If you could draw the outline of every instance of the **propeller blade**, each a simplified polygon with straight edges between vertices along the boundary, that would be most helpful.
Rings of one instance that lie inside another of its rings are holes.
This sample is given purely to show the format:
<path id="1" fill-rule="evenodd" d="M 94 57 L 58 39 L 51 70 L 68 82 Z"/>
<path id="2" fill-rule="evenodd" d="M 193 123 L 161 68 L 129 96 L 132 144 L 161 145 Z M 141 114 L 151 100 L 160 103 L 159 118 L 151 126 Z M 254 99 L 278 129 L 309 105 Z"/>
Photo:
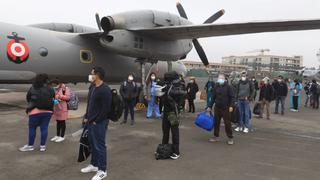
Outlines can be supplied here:
<path id="1" fill-rule="evenodd" d="M 209 64 L 208 59 L 202 47 L 197 39 L 193 39 L 193 43 L 196 50 L 202 62 L 205 66 L 208 66 Z"/>
<path id="2" fill-rule="evenodd" d="M 96 13 L 95 16 L 97 24 L 99 30 L 101 31 L 102 27 L 101 29 L 101 22 L 100 17 L 98 13 Z"/>
<path id="3" fill-rule="evenodd" d="M 222 16 L 225 14 L 225 10 L 223 9 L 219 11 L 213 15 L 204 22 L 204 24 L 208 24 L 212 23 L 217 20 Z"/>
<path id="4" fill-rule="evenodd" d="M 176 6 L 181 17 L 182 17 L 186 19 L 188 19 L 187 15 L 183 7 L 180 2 L 177 2 Z"/>

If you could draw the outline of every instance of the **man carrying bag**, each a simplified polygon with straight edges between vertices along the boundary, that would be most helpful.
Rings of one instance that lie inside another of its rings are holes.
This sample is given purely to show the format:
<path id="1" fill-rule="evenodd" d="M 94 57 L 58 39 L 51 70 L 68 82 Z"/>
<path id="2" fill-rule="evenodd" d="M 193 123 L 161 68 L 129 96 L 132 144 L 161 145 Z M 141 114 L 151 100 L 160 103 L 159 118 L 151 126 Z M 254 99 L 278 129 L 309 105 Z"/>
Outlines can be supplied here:
<path id="1" fill-rule="evenodd" d="M 229 145 L 233 145 L 234 143 L 233 139 L 232 128 L 230 118 L 230 112 L 233 112 L 234 103 L 235 99 L 234 93 L 232 89 L 225 80 L 225 76 L 221 74 L 220 74 L 218 78 L 216 86 L 213 89 L 213 94 L 211 102 L 206 110 L 211 113 L 213 105 L 215 104 L 214 113 L 215 120 L 214 129 L 214 136 L 208 141 L 213 142 L 218 142 L 220 128 L 221 118 L 223 118 L 224 119 L 225 129 L 227 135 L 229 139 L 228 138 L 227 144 Z"/>

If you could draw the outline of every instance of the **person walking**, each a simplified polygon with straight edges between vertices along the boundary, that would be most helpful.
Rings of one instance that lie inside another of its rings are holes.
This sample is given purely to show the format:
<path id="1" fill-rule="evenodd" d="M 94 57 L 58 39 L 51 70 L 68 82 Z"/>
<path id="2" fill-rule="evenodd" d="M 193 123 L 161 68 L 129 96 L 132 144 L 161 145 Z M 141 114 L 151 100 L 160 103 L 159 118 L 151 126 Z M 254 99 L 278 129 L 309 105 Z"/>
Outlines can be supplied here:
<path id="1" fill-rule="evenodd" d="M 120 93 L 124 101 L 124 110 L 125 108 L 124 115 L 124 120 L 120 123 L 122 124 L 126 124 L 127 122 L 129 112 L 130 112 L 131 120 L 131 125 L 134 125 L 135 121 L 134 113 L 134 109 L 136 102 L 136 101 L 138 94 L 138 88 L 136 83 L 134 80 L 134 76 L 133 74 L 129 74 L 128 79 L 122 83 L 121 87 L 120 88 Z"/>
<path id="2" fill-rule="evenodd" d="M 196 95 L 199 90 L 198 85 L 197 85 L 195 77 L 190 77 L 190 81 L 187 86 L 187 92 L 189 107 L 189 114 L 190 112 L 195 113 L 195 107 L 194 100 L 196 99 Z"/>
<path id="3" fill-rule="evenodd" d="M 232 131 L 232 127 L 230 119 L 230 112 L 233 112 L 233 108 L 235 100 L 234 92 L 233 91 L 229 84 L 225 81 L 225 76 L 221 74 L 221 75 L 218 76 L 217 84 L 216 85 L 213 89 L 213 95 L 209 105 L 206 110 L 211 113 L 213 105 L 215 104 L 214 111 L 215 122 L 214 127 L 214 136 L 208 141 L 212 142 L 216 142 L 219 141 L 219 136 L 221 120 L 223 118 L 225 126 L 225 131 L 228 137 L 227 145 L 232 145 L 234 144 Z"/>
<path id="4" fill-rule="evenodd" d="M 92 180 L 99 180 L 103 179 L 107 177 L 107 150 L 105 140 L 109 122 L 108 115 L 111 111 L 112 95 L 111 90 L 108 85 L 104 84 L 105 73 L 104 69 L 100 67 L 96 67 L 90 72 L 89 79 L 92 84 L 89 89 L 87 107 L 86 113 L 84 117 L 84 122 L 87 127 L 88 131 L 88 137 L 89 143 L 91 150 L 91 163 L 86 167 L 81 169 L 81 173 L 87 173 L 96 172 L 95 176 L 93 176 Z"/>
<path id="5" fill-rule="evenodd" d="M 56 125 L 57 130 L 57 134 L 51 140 L 51 141 L 59 143 L 65 140 L 66 121 L 68 118 L 68 107 L 67 102 L 70 98 L 70 90 L 65 84 L 61 83 L 59 79 L 54 79 L 50 83 L 55 92 L 55 99 L 54 112 L 52 118 L 53 119 L 57 122 L 57 127 Z"/>
<path id="6" fill-rule="evenodd" d="M 28 105 L 26 112 L 29 116 L 29 120 L 28 124 L 29 128 L 28 144 L 18 149 L 22 152 L 34 151 L 34 143 L 36 136 L 36 131 L 39 126 L 40 128 L 41 134 L 40 151 L 42 152 L 46 151 L 46 142 L 48 134 L 48 128 L 50 120 L 52 116 L 54 103 L 55 93 L 52 88 L 48 86 L 48 79 L 49 79 L 47 74 L 40 74 L 36 76 L 36 77 L 34 82 L 28 92 L 26 97 Z"/>

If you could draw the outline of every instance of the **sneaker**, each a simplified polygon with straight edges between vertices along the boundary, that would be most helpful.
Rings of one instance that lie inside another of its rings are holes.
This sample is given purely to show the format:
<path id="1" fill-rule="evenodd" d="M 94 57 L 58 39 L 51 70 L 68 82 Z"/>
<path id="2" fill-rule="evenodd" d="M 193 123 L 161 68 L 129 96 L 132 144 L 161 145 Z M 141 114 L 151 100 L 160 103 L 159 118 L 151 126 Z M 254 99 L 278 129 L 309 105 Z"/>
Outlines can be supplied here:
<path id="1" fill-rule="evenodd" d="M 227 142 L 228 145 L 233 145 L 234 143 L 233 139 L 231 138 L 229 138 Z"/>
<path id="2" fill-rule="evenodd" d="M 237 132 L 239 132 L 243 130 L 243 128 L 242 127 L 238 127 L 234 130 Z"/>
<path id="3" fill-rule="evenodd" d="M 219 141 L 218 137 L 213 137 L 209 139 L 209 142 L 219 142 Z"/>
<path id="4" fill-rule="evenodd" d="M 134 121 L 131 121 L 131 126 L 133 126 L 135 124 Z"/>
<path id="5" fill-rule="evenodd" d="M 55 141 L 60 137 L 58 136 L 54 136 L 50 141 L 54 142 Z"/>
<path id="6" fill-rule="evenodd" d="M 46 150 L 46 146 L 40 146 L 40 152 L 45 152 Z"/>
<path id="7" fill-rule="evenodd" d="M 171 159 L 176 160 L 180 158 L 180 155 L 178 155 L 174 153 L 170 156 Z"/>
<path id="8" fill-rule="evenodd" d="M 34 146 L 24 145 L 26 146 L 24 146 L 20 148 L 19 147 L 19 151 L 23 152 L 27 152 L 32 151 L 34 150 Z"/>
<path id="9" fill-rule="evenodd" d="M 101 180 L 107 177 L 107 172 L 106 172 L 99 170 L 96 174 L 91 180 Z"/>
<path id="10" fill-rule="evenodd" d="M 58 140 L 57 138 L 55 142 L 58 143 L 62 142 L 66 139 L 63 137 L 58 137 Z"/>
<path id="11" fill-rule="evenodd" d="M 249 129 L 248 128 L 244 128 L 243 132 L 245 133 L 249 133 Z"/>
<path id="12" fill-rule="evenodd" d="M 98 171 L 98 167 L 96 167 L 90 164 L 91 165 L 89 165 L 86 167 L 81 169 L 81 172 L 84 173 L 97 172 Z"/>

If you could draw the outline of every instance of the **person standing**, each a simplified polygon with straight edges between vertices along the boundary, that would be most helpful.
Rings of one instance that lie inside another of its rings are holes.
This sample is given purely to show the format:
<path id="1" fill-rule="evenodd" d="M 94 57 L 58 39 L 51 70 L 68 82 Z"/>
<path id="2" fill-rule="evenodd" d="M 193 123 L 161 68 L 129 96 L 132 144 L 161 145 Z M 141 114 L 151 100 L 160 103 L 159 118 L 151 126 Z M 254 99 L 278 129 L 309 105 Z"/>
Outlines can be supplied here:
<path id="1" fill-rule="evenodd" d="M 298 112 L 299 111 L 300 99 L 301 92 L 303 88 L 301 83 L 296 79 L 295 78 L 294 82 L 291 82 L 290 85 L 291 96 L 290 101 L 291 111 L 296 112 Z"/>
<path id="2" fill-rule="evenodd" d="M 156 80 L 156 75 L 155 73 L 151 73 L 150 78 L 150 84 L 149 95 L 149 99 L 147 113 L 147 118 L 152 118 L 153 112 L 155 113 L 156 117 L 156 118 L 160 119 L 161 117 L 161 115 L 159 111 L 159 104 L 158 99 L 155 94 L 155 86 L 157 85 Z"/>
<path id="3" fill-rule="evenodd" d="M 259 118 L 263 118 L 263 115 L 264 107 L 266 107 L 267 115 L 267 119 L 270 120 L 270 104 L 273 98 L 274 94 L 273 86 L 270 83 L 270 79 L 267 77 L 266 76 L 263 80 L 262 86 L 260 88 L 260 93 L 259 100 L 261 104 L 261 109 Z"/>
<path id="4" fill-rule="evenodd" d="M 319 92 L 320 84 L 319 86 L 314 78 L 312 81 L 311 89 L 310 87 L 310 92 L 312 95 L 313 103 L 312 105 L 313 109 L 319 109 Z"/>
<path id="5" fill-rule="evenodd" d="M 251 110 L 250 109 L 250 102 L 252 99 L 254 91 L 254 88 L 251 82 L 248 80 L 246 71 L 241 73 L 241 78 L 237 86 L 236 95 L 236 99 L 237 99 L 240 116 L 240 119 L 237 128 L 234 130 L 238 132 L 242 131 L 245 133 L 249 133 L 250 123 Z"/>
<path id="6" fill-rule="evenodd" d="M 305 83 L 304 90 L 306 94 L 305 107 L 308 107 L 309 102 L 313 101 L 310 99 L 311 95 L 310 89 L 312 84 L 312 83 L 308 81 Z"/>
<path id="7" fill-rule="evenodd" d="M 281 115 L 284 115 L 285 105 L 285 100 L 287 96 L 288 92 L 288 88 L 287 84 L 284 80 L 282 76 L 278 76 L 278 80 L 273 83 L 273 87 L 275 92 L 275 101 L 276 99 L 275 112 L 273 113 L 278 114 L 279 112 L 279 105 L 280 103 L 280 107 Z"/>
<path id="8" fill-rule="evenodd" d="M 134 80 L 134 76 L 133 74 L 129 74 L 128 79 L 122 83 L 121 87 L 120 88 L 120 93 L 124 101 L 124 110 L 125 108 L 124 116 L 124 120 L 120 123 L 122 124 L 126 124 L 127 122 L 129 112 L 130 112 L 131 120 L 131 125 L 134 125 L 135 120 L 134 113 L 134 109 L 136 101 L 138 94 L 138 88 L 136 83 Z"/>
<path id="9" fill-rule="evenodd" d="M 49 79 L 47 74 L 40 74 L 36 76 L 36 77 L 34 82 L 32 86 L 29 90 L 26 97 L 28 105 L 26 112 L 29 117 L 29 136 L 28 144 L 18 149 L 22 152 L 34 151 L 34 142 L 36 137 L 36 133 L 37 127 L 40 127 L 41 132 L 41 136 L 40 151 L 42 152 L 46 151 L 46 142 L 48 134 L 48 128 L 50 120 L 52 116 L 54 103 L 55 94 L 52 88 L 47 85 Z"/>
<path id="10" fill-rule="evenodd" d="M 194 77 L 192 77 L 191 76 L 190 81 L 187 86 L 187 92 L 189 107 L 189 112 L 195 113 L 195 107 L 194 100 L 196 99 L 196 95 L 199 90 L 199 89 Z"/>
<path id="11" fill-rule="evenodd" d="M 169 157 L 174 160 L 175 160 L 179 159 L 180 155 L 180 151 L 179 146 L 180 142 L 179 133 L 179 123 L 176 123 L 177 119 L 175 120 L 171 118 L 173 117 L 178 118 L 180 112 L 178 107 L 180 102 L 181 97 L 185 96 L 186 95 L 186 91 L 184 91 L 182 87 L 179 79 L 179 75 L 176 72 L 172 71 L 174 72 L 169 72 L 164 75 L 164 79 L 166 86 L 163 90 L 165 93 L 162 97 L 164 108 L 163 112 L 162 129 L 163 133 L 162 144 L 167 144 L 169 143 L 170 131 L 170 129 L 172 134 L 173 154 Z"/>
<path id="12" fill-rule="evenodd" d="M 66 121 L 68 117 L 68 107 L 67 102 L 70 98 L 70 89 L 64 84 L 59 81 L 59 79 L 56 79 L 51 81 L 51 86 L 54 90 L 55 92 L 55 100 L 54 111 L 52 119 L 56 120 L 57 124 L 57 134 L 51 140 L 51 141 L 59 143 L 65 140 Z"/>
<path id="13" fill-rule="evenodd" d="M 213 105 L 215 104 L 214 113 L 215 120 L 214 129 L 214 136 L 208 141 L 212 142 L 216 142 L 219 141 L 219 134 L 220 130 L 221 118 L 223 118 L 225 126 L 225 131 L 229 139 L 228 139 L 227 143 L 228 145 L 232 145 L 234 144 L 232 131 L 232 127 L 229 113 L 233 111 L 233 107 L 235 99 L 234 93 L 232 89 L 229 84 L 225 81 L 225 76 L 221 74 L 218 78 L 216 86 L 213 89 L 213 95 L 209 105 L 208 106 L 207 111 L 211 113 Z"/>
<path id="14" fill-rule="evenodd" d="M 210 103 L 211 105 L 211 102 L 213 94 L 213 89 L 215 85 L 215 82 L 213 81 L 213 77 L 214 76 L 210 75 L 208 81 L 205 86 L 205 90 L 207 95 L 207 105 L 208 107 Z"/>
<path id="15" fill-rule="evenodd" d="M 103 68 L 99 67 L 95 67 L 89 76 L 89 80 L 92 84 L 89 89 L 87 107 L 86 113 L 84 117 L 84 122 L 88 129 L 88 137 L 92 156 L 90 165 L 80 170 L 83 173 L 97 172 L 95 176 L 93 176 L 92 180 L 99 180 L 104 179 L 107 175 L 107 150 L 105 141 L 106 139 L 106 134 L 109 122 L 108 115 L 111 110 L 112 97 L 111 90 L 108 85 L 104 83 L 105 72 Z"/>
<path id="16" fill-rule="evenodd" d="M 256 99 L 257 93 L 258 95 L 259 88 L 259 84 L 254 76 L 253 76 L 251 80 L 252 85 L 253 83 L 254 88 L 254 92 L 253 101 L 257 100 Z"/>

